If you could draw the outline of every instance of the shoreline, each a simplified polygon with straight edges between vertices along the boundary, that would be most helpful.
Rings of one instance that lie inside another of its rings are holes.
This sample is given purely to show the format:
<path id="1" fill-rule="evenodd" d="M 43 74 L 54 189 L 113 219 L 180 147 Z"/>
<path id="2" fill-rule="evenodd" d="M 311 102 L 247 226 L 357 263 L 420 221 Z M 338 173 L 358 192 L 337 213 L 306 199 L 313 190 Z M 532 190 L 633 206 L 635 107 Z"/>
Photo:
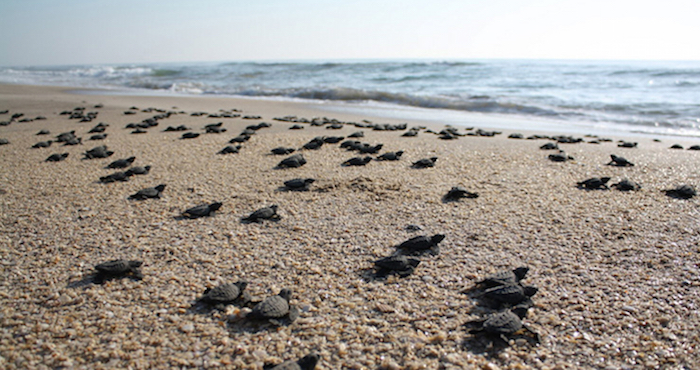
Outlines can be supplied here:
<path id="1" fill-rule="evenodd" d="M 668 149 L 675 141 L 640 139 L 637 148 L 619 148 L 615 142 L 559 144 L 575 160 L 557 163 L 547 159 L 552 152 L 538 149 L 546 140 L 508 140 L 509 131 L 494 137 L 465 136 L 445 141 L 423 130 L 414 138 L 401 137 L 403 131 L 379 131 L 347 124 L 337 129 L 303 124 L 303 130 L 290 130 L 291 123 L 272 120 L 287 115 L 310 118 L 327 115 L 303 104 L 243 99 L 70 94 L 61 87 L 0 85 L 0 110 L 9 109 L 1 121 L 18 112 L 45 119 L 0 126 L 0 136 L 10 142 L 0 146 L 0 270 L 4 279 L 0 279 L 0 368 L 165 368 L 182 367 L 262 370 L 263 366 L 318 353 L 321 359 L 317 369 L 461 369 L 696 368 L 700 363 L 698 350 L 700 278 L 698 262 L 700 235 L 700 198 L 674 199 L 663 191 L 685 183 L 700 188 L 700 151 Z M 486 275 L 520 266 L 531 268 L 523 283 L 539 287 L 524 323 L 541 336 L 539 345 L 515 335 L 504 348 L 489 347 L 489 339 L 470 332 L 466 324 L 494 312 L 463 292 Z M 240 280 L 249 282 L 247 290 L 256 301 L 289 287 L 300 316 L 292 325 L 277 327 L 248 321 L 243 314 L 251 309 L 228 304 L 223 310 L 205 310 L 196 303 L 206 289 Z M 309 163 L 300 168 L 276 169 L 283 156 L 270 155 L 270 149 L 281 146 L 298 148 L 318 136 L 346 136 L 363 130 L 362 142 L 384 145 L 380 153 L 404 150 L 399 161 L 372 161 L 363 167 L 343 167 L 341 163 L 360 154 L 326 143 L 320 149 L 301 151 Z M 394 253 L 397 245 L 417 235 L 445 234 L 439 254 L 419 256 L 420 264 L 408 277 L 370 278 L 374 261 Z M 120 258 L 142 261 L 143 279 L 116 279 L 98 285 L 92 282 L 96 264 Z M 138 166 L 152 165 L 151 172 L 122 182 L 100 183 L 99 179 L 118 170 L 106 168 L 112 161 L 132 156 Z M 641 184 L 639 191 L 579 190 L 576 182 L 608 175 L 611 184 L 626 178 Z M 273 127 L 258 129 L 236 154 L 216 154 L 248 126 L 268 121 Z M 83 139 L 82 145 L 30 149 L 33 144 L 72 130 Z M 281 220 L 249 224 L 241 221 L 254 210 L 278 204 Z M 210 217 L 182 219 L 180 214 L 190 207 L 214 201 L 224 205 Z M 125 125 L 148 120 L 158 114 L 149 108 L 181 112 L 157 119 L 159 125 L 136 135 Z M 130 200 L 131 193 L 161 184 L 167 185 L 160 199 Z M 310 191 L 283 191 L 282 182 L 294 178 L 315 178 Z M 479 197 L 446 203 L 442 196 L 455 185 L 465 188 Z M 77 108 L 98 112 L 92 122 L 81 122 L 59 113 Z M 116 153 L 105 159 L 82 159 L 87 150 L 103 144 Z M 191 113 L 231 111 L 260 118 L 211 118 Z M 182 132 L 163 132 L 166 126 L 185 125 L 200 137 L 181 140 Z M 108 124 L 105 141 L 87 140 L 98 121 Z M 348 122 L 376 118 L 343 112 L 326 116 Z M 411 163 L 428 157 L 439 157 L 433 168 L 413 169 Z M 613 153 L 636 163 L 629 167 L 607 166 Z M 228 131 L 218 134 L 204 133 L 205 125 L 218 122 Z M 63 162 L 45 162 L 49 153 L 70 153 Z M 377 119 L 382 123 L 404 123 L 398 119 Z M 36 136 L 44 128 L 52 134 Z"/>
<path id="2" fill-rule="evenodd" d="M 88 88 L 64 86 L 36 85 L 15 85 L 19 86 L 40 86 L 60 88 L 67 93 L 81 95 L 103 95 L 147 97 L 192 98 L 215 99 L 250 100 L 264 102 L 298 105 L 304 108 L 316 110 L 320 115 L 347 114 L 358 117 L 363 116 L 395 122 L 400 121 L 413 121 L 433 127 L 450 125 L 464 128 L 471 127 L 494 130 L 498 129 L 531 134 L 550 135 L 592 135 L 607 137 L 653 138 L 657 137 L 675 139 L 685 142 L 700 140 L 700 133 L 682 135 L 677 133 L 644 131 L 644 127 L 607 123 L 567 121 L 541 117 L 522 116 L 498 113 L 471 112 L 434 108 L 425 108 L 378 102 L 349 102 L 326 100 L 317 100 L 283 97 L 244 96 L 221 94 L 189 94 L 173 91 L 114 88 Z"/>

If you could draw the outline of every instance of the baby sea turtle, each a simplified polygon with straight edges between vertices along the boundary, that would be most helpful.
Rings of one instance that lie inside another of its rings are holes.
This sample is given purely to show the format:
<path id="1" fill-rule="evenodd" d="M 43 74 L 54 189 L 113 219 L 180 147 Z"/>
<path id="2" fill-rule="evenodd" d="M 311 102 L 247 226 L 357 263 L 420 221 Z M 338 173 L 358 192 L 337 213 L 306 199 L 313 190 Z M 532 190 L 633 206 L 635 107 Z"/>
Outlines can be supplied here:
<path id="1" fill-rule="evenodd" d="M 511 285 L 519 283 L 520 281 L 524 279 L 528 272 L 530 268 L 522 266 L 512 270 L 508 270 L 500 271 L 488 276 L 481 280 L 476 283 L 478 287 L 489 288 L 505 285 Z"/>
<path id="2" fill-rule="evenodd" d="M 308 150 L 317 150 L 321 148 L 323 146 L 324 142 L 324 137 L 316 137 L 309 142 L 303 145 L 302 148 Z"/>
<path id="3" fill-rule="evenodd" d="M 109 135 L 106 133 L 102 133 L 104 134 L 97 134 L 93 135 L 88 139 L 91 140 L 104 140 Z"/>
<path id="4" fill-rule="evenodd" d="M 133 156 L 131 157 L 117 160 L 112 162 L 108 165 L 107 164 L 107 168 L 115 169 L 119 169 L 128 167 L 134 162 L 136 158 Z"/>
<path id="5" fill-rule="evenodd" d="M 43 129 L 39 131 L 36 135 L 49 135 L 50 133 L 50 131 L 45 129 Z"/>
<path id="6" fill-rule="evenodd" d="M 76 138 L 74 129 L 73 131 L 62 133 L 57 136 L 56 137 L 56 141 L 59 142 L 65 142 L 70 140 L 74 138 Z"/>
<path id="7" fill-rule="evenodd" d="M 639 183 L 633 182 L 627 179 L 623 179 L 623 180 L 615 184 L 610 185 L 620 191 L 636 191 L 641 189 L 641 185 Z"/>
<path id="8" fill-rule="evenodd" d="M 423 168 L 434 167 L 435 163 L 436 162 L 438 158 L 436 157 L 432 157 L 430 158 L 422 159 L 412 163 L 412 168 L 422 169 Z"/>
<path id="9" fill-rule="evenodd" d="M 364 136 L 364 132 L 362 131 L 358 131 L 353 133 L 349 135 L 348 134 L 348 138 L 363 138 Z"/>
<path id="10" fill-rule="evenodd" d="M 230 145 L 225 147 L 217 153 L 220 154 L 224 155 L 227 154 L 237 154 L 242 147 L 241 145 L 234 146 L 236 147 Z"/>
<path id="11" fill-rule="evenodd" d="M 134 194 L 129 197 L 130 199 L 141 200 L 152 198 L 160 198 L 161 193 L 163 192 L 166 186 L 165 184 L 160 184 L 160 185 L 139 190 L 138 192 Z"/>
<path id="12" fill-rule="evenodd" d="M 402 277 L 408 276 L 412 274 L 417 266 L 420 264 L 420 260 L 406 257 L 405 255 L 392 255 L 394 256 L 385 257 L 374 262 L 375 266 L 377 269 L 376 276 L 385 276 L 391 274 L 396 274 Z"/>
<path id="13" fill-rule="evenodd" d="M 329 144 L 335 144 L 340 142 L 346 138 L 342 136 L 330 136 L 328 137 L 324 137 L 323 142 Z"/>
<path id="14" fill-rule="evenodd" d="M 140 280 L 144 277 L 139 269 L 143 262 L 141 261 L 118 259 L 102 263 L 95 266 L 97 272 L 94 279 L 95 283 L 100 284 L 107 280 L 129 276 L 133 277 L 135 279 Z"/>
<path id="15" fill-rule="evenodd" d="M 49 140 L 47 141 L 45 141 L 39 142 L 33 145 L 32 148 L 46 148 L 50 147 L 53 141 Z"/>
<path id="16" fill-rule="evenodd" d="M 63 142 L 64 147 L 65 146 L 69 146 L 80 145 L 82 144 L 82 138 L 76 137 L 77 138 L 72 138 L 68 140 Z"/>
<path id="17" fill-rule="evenodd" d="M 379 152 L 383 146 L 381 143 L 376 145 L 372 146 L 368 144 L 365 144 L 359 147 L 358 149 L 361 154 L 375 154 Z"/>
<path id="18" fill-rule="evenodd" d="M 596 189 L 608 190 L 610 188 L 606 185 L 610 178 L 611 177 L 604 177 L 600 178 L 594 177 L 577 183 L 577 186 L 581 189 L 593 190 Z"/>
<path id="19" fill-rule="evenodd" d="M 559 153 L 551 154 L 548 157 L 549 160 L 556 162 L 565 162 L 570 160 L 574 160 L 574 157 L 567 155 L 565 152 L 561 151 Z"/>
<path id="20" fill-rule="evenodd" d="M 320 358 L 319 355 L 313 353 L 303 357 L 297 361 L 289 360 L 274 366 L 264 366 L 262 370 L 314 370 Z"/>
<path id="21" fill-rule="evenodd" d="M 127 172 L 119 171 L 121 172 L 117 172 L 104 176 L 100 177 L 100 182 L 105 183 L 122 182 L 127 181 L 130 176 Z"/>
<path id="22" fill-rule="evenodd" d="M 700 150 L 700 145 L 693 145 L 689 147 L 688 150 L 693 150 L 695 151 Z"/>
<path id="23" fill-rule="evenodd" d="M 456 201 L 463 198 L 478 198 L 479 195 L 477 193 L 473 193 L 468 191 L 464 188 L 459 186 L 455 186 L 450 189 L 447 194 L 443 195 L 443 201 Z"/>
<path id="24" fill-rule="evenodd" d="M 150 164 L 147 166 L 136 166 L 131 168 L 126 171 L 127 176 L 139 175 L 143 175 L 148 174 L 151 168 Z"/>
<path id="25" fill-rule="evenodd" d="M 637 142 L 629 142 L 621 141 L 618 145 L 618 147 L 625 148 L 636 148 L 638 144 Z"/>
<path id="26" fill-rule="evenodd" d="M 479 297 L 485 299 L 493 307 L 497 307 L 506 306 L 511 307 L 522 303 L 529 302 L 530 298 L 536 294 L 539 288 L 532 286 L 524 286 L 518 283 L 514 284 L 501 285 L 485 289 Z"/>
<path id="27" fill-rule="evenodd" d="M 110 156 L 114 153 L 113 151 L 109 151 L 106 146 L 102 145 L 104 146 L 99 146 L 89 150 L 85 152 L 84 157 L 85 155 L 85 159 L 106 158 Z"/>
<path id="28" fill-rule="evenodd" d="M 62 153 L 60 154 L 56 153 L 58 154 L 53 154 L 48 157 L 45 161 L 50 162 L 57 162 L 65 160 L 69 155 L 69 153 Z"/>
<path id="29" fill-rule="evenodd" d="M 550 142 L 540 146 L 540 149 L 545 150 L 559 150 L 557 143 Z"/>
<path id="30" fill-rule="evenodd" d="M 388 152 L 381 155 L 376 158 L 376 160 L 381 161 L 398 161 L 404 152 L 405 151 L 398 151 L 396 152 Z"/>
<path id="31" fill-rule="evenodd" d="M 249 319 L 266 320 L 271 323 L 278 326 L 290 324 L 298 318 L 299 312 L 297 308 L 288 304 L 291 298 L 292 292 L 291 290 L 285 288 L 280 291 L 278 295 L 266 298 L 262 301 L 253 307 L 252 311 L 247 316 Z"/>
<path id="32" fill-rule="evenodd" d="M 294 178 L 296 179 L 289 180 L 284 182 L 284 186 L 289 190 L 296 191 L 309 191 L 309 185 L 316 181 L 312 178 Z"/>
<path id="33" fill-rule="evenodd" d="M 271 153 L 275 155 L 285 155 L 293 153 L 296 150 L 293 148 L 282 147 L 279 147 L 271 149 Z"/>
<path id="34" fill-rule="evenodd" d="M 670 197 L 680 199 L 688 199 L 692 198 L 697 195 L 697 193 L 694 187 L 690 185 L 682 185 L 672 189 L 664 190 L 665 194 Z"/>
<path id="35" fill-rule="evenodd" d="M 634 164 L 630 162 L 626 159 L 623 157 L 618 156 L 614 154 L 610 154 L 611 160 L 608 164 L 609 165 L 621 167 L 625 167 L 634 166 Z"/>
<path id="36" fill-rule="evenodd" d="M 216 211 L 221 208 L 222 204 L 223 203 L 216 202 L 209 204 L 202 204 L 188 209 L 182 213 L 182 216 L 187 218 L 192 219 L 209 216 Z"/>
<path id="37" fill-rule="evenodd" d="M 199 137 L 200 135 L 199 133 L 187 132 L 183 134 L 182 133 L 181 139 L 193 139 Z"/>
<path id="38" fill-rule="evenodd" d="M 276 205 L 270 205 L 272 206 L 262 208 L 255 211 L 248 216 L 242 219 L 243 222 L 260 222 L 263 220 L 279 220 L 282 218 L 277 214 L 278 206 Z"/>
<path id="39" fill-rule="evenodd" d="M 539 343 L 539 335 L 524 325 L 523 326 L 522 320 L 527 314 L 528 307 L 517 306 L 510 310 L 506 310 L 489 315 L 484 318 L 470 322 L 469 324 L 478 326 L 470 331 L 473 334 L 477 334 L 482 333 L 502 341 L 507 344 L 509 336 L 525 331 L 529 333 L 533 336 L 535 342 Z"/>
<path id="40" fill-rule="evenodd" d="M 441 234 L 437 234 L 431 237 L 425 236 L 417 236 L 406 241 L 395 247 L 399 249 L 402 254 L 420 254 L 424 252 L 429 252 L 432 254 L 439 254 L 439 248 L 438 244 L 444 240 L 445 235 Z"/>
<path id="41" fill-rule="evenodd" d="M 245 305 L 250 300 L 248 295 L 244 291 L 248 284 L 248 282 L 242 281 L 237 281 L 239 282 L 223 284 L 211 289 L 206 289 L 199 301 L 219 309 L 223 309 L 226 305 L 235 304 Z"/>
<path id="42" fill-rule="evenodd" d="M 508 138 L 513 139 L 522 139 L 524 138 L 523 134 L 519 133 L 513 133 L 509 135 Z"/>
<path id="43" fill-rule="evenodd" d="M 372 160 L 372 158 L 368 156 L 367 156 L 363 158 L 359 157 L 353 157 L 342 163 L 342 166 L 348 167 L 349 166 L 364 166 Z"/>
<path id="44" fill-rule="evenodd" d="M 685 148 L 681 145 L 679 144 L 675 144 L 673 145 L 668 149 L 681 149 L 681 150 Z"/>
<path id="45" fill-rule="evenodd" d="M 302 166 L 307 163 L 307 162 L 304 157 L 300 154 L 296 154 L 282 160 L 278 165 L 277 167 L 280 168 L 297 168 Z"/>

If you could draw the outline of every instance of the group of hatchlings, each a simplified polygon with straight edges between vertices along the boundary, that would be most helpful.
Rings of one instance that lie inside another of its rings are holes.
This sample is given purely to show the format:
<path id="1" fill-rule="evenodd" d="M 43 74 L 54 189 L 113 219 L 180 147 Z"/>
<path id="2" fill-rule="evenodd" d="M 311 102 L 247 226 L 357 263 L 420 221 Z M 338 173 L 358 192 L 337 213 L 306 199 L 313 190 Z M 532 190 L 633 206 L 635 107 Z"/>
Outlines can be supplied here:
<path id="1" fill-rule="evenodd" d="M 492 340 L 508 343 L 508 337 L 517 333 L 526 332 L 530 333 L 538 344 L 539 336 L 521 323 L 532 304 L 531 297 L 538 291 L 536 287 L 520 284 L 529 270 L 526 266 L 513 270 L 502 271 L 477 282 L 468 292 L 481 303 L 497 311 L 477 320 L 467 322 L 472 334 L 483 335 Z M 259 323 L 268 323 L 274 326 L 283 326 L 292 324 L 299 316 L 299 308 L 289 303 L 293 292 L 287 288 L 281 289 L 279 293 L 256 302 L 246 290 L 249 282 L 240 281 L 233 283 L 227 283 L 205 290 L 195 303 L 223 311 L 229 305 L 252 308 L 241 319 Z M 376 277 L 394 274 L 404 277 L 410 275 L 421 261 L 408 257 L 427 253 L 439 254 L 438 244 L 446 237 L 441 234 L 431 236 L 416 236 L 396 246 L 397 251 L 391 256 L 375 261 Z M 100 284 L 112 279 L 128 277 L 138 280 L 144 279 L 140 268 L 143 261 L 124 260 L 120 259 L 102 263 L 95 266 L 94 282 Z M 265 369 L 289 370 L 313 370 L 320 359 L 318 354 L 312 353 L 296 361 L 287 361 L 274 366 L 266 366 Z"/>

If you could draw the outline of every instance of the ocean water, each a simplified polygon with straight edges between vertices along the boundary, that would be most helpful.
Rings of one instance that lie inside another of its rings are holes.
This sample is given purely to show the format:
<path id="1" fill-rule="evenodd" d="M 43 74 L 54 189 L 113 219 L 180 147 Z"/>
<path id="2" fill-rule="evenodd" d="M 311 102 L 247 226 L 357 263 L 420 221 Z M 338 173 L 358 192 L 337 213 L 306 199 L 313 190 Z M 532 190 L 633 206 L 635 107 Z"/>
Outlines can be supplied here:
<path id="1" fill-rule="evenodd" d="M 510 60 L 413 61 L 258 62 L 136 64 L 132 65 L 96 65 L 37 67 L 0 67 L 0 82 L 26 84 L 44 84 L 156 93 L 193 94 L 214 94 L 272 98 L 317 100 L 341 102 L 345 106 L 370 106 L 374 109 L 413 107 L 444 112 L 475 112 L 484 114 L 525 118 L 522 122 L 546 121 L 550 125 L 607 128 L 614 130 L 687 136 L 700 136 L 700 62 L 646 61 L 566 61 Z"/>

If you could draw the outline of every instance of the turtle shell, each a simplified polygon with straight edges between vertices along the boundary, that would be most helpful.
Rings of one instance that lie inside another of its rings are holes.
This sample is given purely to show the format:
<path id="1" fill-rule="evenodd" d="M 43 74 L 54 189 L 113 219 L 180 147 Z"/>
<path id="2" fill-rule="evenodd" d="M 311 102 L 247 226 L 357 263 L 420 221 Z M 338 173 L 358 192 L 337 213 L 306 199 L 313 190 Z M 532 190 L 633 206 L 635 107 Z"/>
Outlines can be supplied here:
<path id="1" fill-rule="evenodd" d="M 222 203 L 217 202 L 215 203 L 207 204 L 203 204 L 186 210 L 182 215 L 189 218 L 195 218 L 209 216 L 213 212 L 219 209 L 222 205 Z"/>
<path id="2" fill-rule="evenodd" d="M 404 255 L 395 255 L 380 259 L 375 262 L 375 266 L 379 268 L 396 271 L 400 271 L 405 270 L 416 267 L 420 262 L 420 260 L 408 258 Z"/>
<path id="3" fill-rule="evenodd" d="M 290 311 L 289 300 L 292 292 L 287 289 L 283 289 L 278 295 L 266 298 L 255 306 L 252 310 L 250 314 L 253 318 L 258 318 L 262 319 L 269 318 L 281 318 L 287 315 Z"/>
<path id="4" fill-rule="evenodd" d="M 537 291 L 537 287 L 525 287 L 519 284 L 512 284 L 508 285 L 503 285 L 487 289 L 483 292 L 485 297 L 499 302 L 510 304 L 517 304 L 522 302 L 534 295 Z"/>
<path id="5" fill-rule="evenodd" d="M 482 280 L 476 284 L 487 286 L 485 287 L 494 287 L 504 285 L 513 285 L 517 283 L 524 278 L 530 268 L 526 267 L 519 267 L 514 270 L 508 270 L 500 271 L 488 276 Z"/>
<path id="6" fill-rule="evenodd" d="M 115 275 L 124 274 L 131 271 L 136 268 L 140 267 L 143 261 L 131 261 L 120 259 L 116 259 L 118 260 L 113 260 L 96 265 L 95 268 L 98 272 L 108 274 Z"/>
<path id="7" fill-rule="evenodd" d="M 519 316 L 509 310 L 496 313 L 491 315 L 484 321 L 483 326 L 484 331 L 488 333 L 501 335 L 509 335 L 514 333 L 523 328 L 522 322 Z"/>
<path id="8" fill-rule="evenodd" d="M 404 242 L 397 246 L 398 249 L 404 250 L 408 252 L 417 252 L 427 250 L 432 248 L 436 246 L 444 239 L 445 235 L 437 234 L 431 237 L 425 236 L 418 236 L 410 239 Z"/>
<path id="9" fill-rule="evenodd" d="M 216 287 L 205 292 L 201 299 L 203 302 L 212 303 L 225 303 L 232 302 L 239 298 L 247 285 L 247 282 L 238 282 L 236 283 L 231 283 L 220 285 Z"/>

